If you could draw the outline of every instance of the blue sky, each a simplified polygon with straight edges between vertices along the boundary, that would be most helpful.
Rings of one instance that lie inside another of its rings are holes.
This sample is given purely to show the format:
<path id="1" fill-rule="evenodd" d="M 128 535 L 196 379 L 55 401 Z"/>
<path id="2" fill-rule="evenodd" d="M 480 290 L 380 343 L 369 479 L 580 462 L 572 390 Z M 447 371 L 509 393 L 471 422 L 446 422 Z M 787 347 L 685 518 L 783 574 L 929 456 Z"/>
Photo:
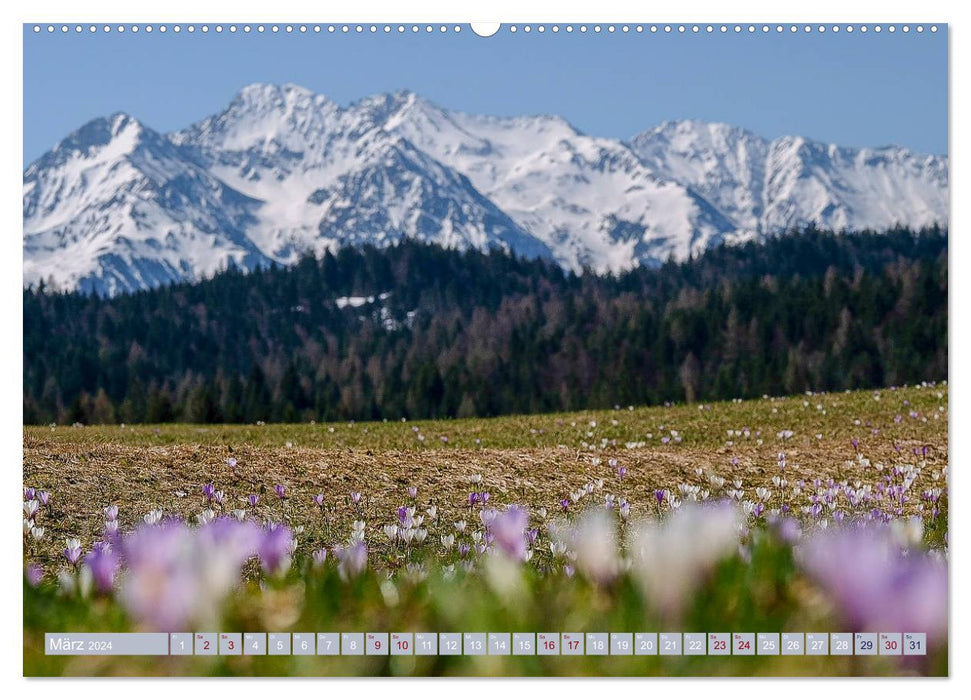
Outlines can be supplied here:
<path id="1" fill-rule="evenodd" d="M 947 153 L 947 28 L 934 33 L 772 34 L 588 34 L 502 32 L 490 38 L 477 37 L 465 26 L 460 34 L 301 34 L 158 33 L 36 34 L 24 27 L 24 163 L 29 163 L 89 119 L 123 110 L 162 132 L 177 129 L 224 108 L 239 89 L 252 82 L 297 83 L 345 104 L 371 94 L 407 88 L 451 109 L 498 115 L 556 113 L 587 133 L 624 139 L 667 119 L 694 118 L 740 125 L 768 137 L 797 134 L 850 146 L 903 145 L 922 152 Z"/>

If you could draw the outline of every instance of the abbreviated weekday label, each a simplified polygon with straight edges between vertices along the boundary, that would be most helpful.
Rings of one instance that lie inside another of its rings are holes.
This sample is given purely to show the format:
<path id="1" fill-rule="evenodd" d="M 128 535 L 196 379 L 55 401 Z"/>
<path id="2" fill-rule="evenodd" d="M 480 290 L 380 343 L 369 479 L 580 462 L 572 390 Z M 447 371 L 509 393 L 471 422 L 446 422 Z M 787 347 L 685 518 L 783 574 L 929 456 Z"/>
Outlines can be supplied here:
<path id="1" fill-rule="evenodd" d="M 495 633 L 493 632 L 488 634 L 488 655 L 510 655 L 511 651 L 511 635 L 508 633 Z"/>
<path id="2" fill-rule="evenodd" d="M 99 656 L 112 655 L 169 655 L 169 634 L 165 633 L 45 633 L 45 655 L 95 655 Z"/>
<path id="3" fill-rule="evenodd" d="M 802 655 L 805 653 L 804 648 L 804 634 L 800 633 L 786 632 L 781 634 L 781 653 L 784 655 Z"/>

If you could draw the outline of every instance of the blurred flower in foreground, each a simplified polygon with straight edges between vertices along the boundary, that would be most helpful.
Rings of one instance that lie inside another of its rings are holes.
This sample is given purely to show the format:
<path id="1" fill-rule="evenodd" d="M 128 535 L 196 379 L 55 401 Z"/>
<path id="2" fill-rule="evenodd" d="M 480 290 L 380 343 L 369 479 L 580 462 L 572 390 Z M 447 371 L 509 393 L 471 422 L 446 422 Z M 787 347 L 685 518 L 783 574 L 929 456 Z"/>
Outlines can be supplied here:
<path id="1" fill-rule="evenodd" d="M 500 512 L 493 511 L 493 515 L 485 522 L 487 518 L 483 518 L 483 522 L 494 538 L 494 542 L 498 550 L 507 557 L 520 562 L 525 560 L 527 551 L 526 529 L 528 525 L 528 514 L 526 510 L 517 505 L 513 505 L 504 511 Z"/>
<path id="2" fill-rule="evenodd" d="M 886 527 L 854 525 L 846 528 L 817 535 L 803 547 L 799 559 L 803 567 L 833 599 L 846 622 L 855 630 L 880 632 L 889 630 L 927 633 L 929 642 L 946 638 L 948 621 L 948 586 L 946 565 L 939 559 L 920 552 L 903 552 L 895 541 L 893 532 Z"/>
<path id="3" fill-rule="evenodd" d="M 218 518 L 201 527 L 193 528 L 176 521 L 165 521 L 155 526 L 143 526 L 119 539 L 117 546 L 127 568 L 119 593 L 119 599 L 129 612 L 142 626 L 165 631 L 185 630 L 190 623 L 215 622 L 223 599 L 237 583 L 242 566 L 257 551 L 262 535 L 261 529 L 253 523 L 240 522 L 227 518 Z"/>
<path id="4" fill-rule="evenodd" d="M 585 576 L 596 583 L 603 584 L 609 583 L 619 572 L 619 560 L 614 522 L 604 509 L 592 509 L 584 515 L 576 531 L 574 542 L 577 569 Z"/>
<path id="5" fill-rule="evenodd" d="M 658 612 L 669 619 L 676 619 L 705 577 L 719 561 L 737 552 L 740 527 L 744 521 L 740 509 L 728 500 L 710 504 L 686 503 L 662 522 L 650 520 L 641 522 L 633 527 L 630 548 L 634 576 L 641 582 L 645 596 L 655 607 Z"/>
<path id="6" fill-rule="evenodd" d="M 98 543 L 89 554 L 85 556 L 83 564 L 89 570 L 93 582 L 98 591 L 102 593 L 110 593 L 113 587 L 116 574 L 120 565 L 120 559 L 110 546 L 104 543 Z"/>
<path id="7" fill-rule="evenodd" d="M 362 541 L 348 546 L 335 548 L 334 553 L 339 562 L 338 567 L 338 571 L 342 579 L 346 581 L 356 578 L 367 568 L 367 559 L 368 551 L 366 546 Z"/>
<path id="8" fill-rule="evenodd" d="M 39 585 L 43 579 L 44 574 L 41 566 L 35 563 L 31 563 L 26 566 L 26 578 L 29 584 L 33 587 L 35 587 Z"/>

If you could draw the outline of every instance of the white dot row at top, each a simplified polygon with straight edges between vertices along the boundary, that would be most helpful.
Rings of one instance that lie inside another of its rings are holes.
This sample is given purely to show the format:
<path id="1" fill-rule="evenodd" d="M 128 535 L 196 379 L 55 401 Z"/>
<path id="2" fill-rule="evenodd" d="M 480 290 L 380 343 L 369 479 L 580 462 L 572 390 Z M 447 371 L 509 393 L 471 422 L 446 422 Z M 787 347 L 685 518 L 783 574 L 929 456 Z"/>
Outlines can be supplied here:
<path id="1" fill-rule="evenodd" d="M 925 25 L 893 25 L 720 25 L 510 25 L 506 27 L 482 28 L 472 25 L 470 31 L 481 36 L 490 36 L 503 29 L 510 33 L 593 33 L 673 33 L 690 34 L 735 33 L 761 34 L 802 33 L 807 34 L 868 32 L 909 33 L 924 33 Z M 368 33 L 461 33 L 461 25 L 221 25 L 177 25 L 33 25 L 33 32 L 90 33 L 136 33 L 143 32 L 204 33 L 253 33 Z M 926 30 L 936 34 L 938 27 L 931 24 Z"/>

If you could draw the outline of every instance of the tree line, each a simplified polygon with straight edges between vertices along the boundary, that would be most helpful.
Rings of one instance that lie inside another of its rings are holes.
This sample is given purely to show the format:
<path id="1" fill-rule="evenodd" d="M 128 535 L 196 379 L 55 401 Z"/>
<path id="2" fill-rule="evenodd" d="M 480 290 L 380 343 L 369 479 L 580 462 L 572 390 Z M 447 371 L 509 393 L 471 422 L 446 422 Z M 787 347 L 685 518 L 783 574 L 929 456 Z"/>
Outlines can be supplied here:
<path id="1" fill-rule="evenodd" d="M 242 422 L 486 416 L 678 401 L 711 400 L 873 387 L 947 378 L 947 231 L 940 228 L 840 234 L 811 227 L 760 242 L 720 246 L 687 261 L 604 276 L 568 273 L 549 261 L 521 259 L 501 252 L 455 251 L 410 241 L 387 248 L 350 248 L 248 273 L 229 269 L 208 279 L 108 298 L 36 288 L 24 289 L 24 423 L 74 423 Z"/>

